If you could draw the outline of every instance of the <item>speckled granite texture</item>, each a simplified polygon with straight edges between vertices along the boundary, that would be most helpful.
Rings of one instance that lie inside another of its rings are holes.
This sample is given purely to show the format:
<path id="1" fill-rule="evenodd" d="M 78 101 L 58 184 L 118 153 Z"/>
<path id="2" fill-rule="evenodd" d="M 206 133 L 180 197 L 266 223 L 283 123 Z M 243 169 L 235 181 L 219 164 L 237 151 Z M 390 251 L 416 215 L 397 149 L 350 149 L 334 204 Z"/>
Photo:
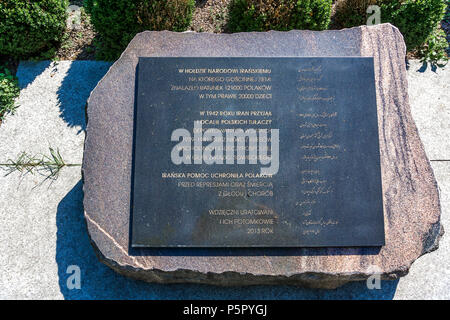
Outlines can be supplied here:
<path id="1" fill-rule="evenodd" d="M 228 34 L 146 32 L 136 35 L 126 50 L 92 92 L 87 107 L 88 120 L 82 172 L 84 177 L 84 209 L 90 240 L 100 260 L 121 274 L 151 282 L 185 282 L 227 285 L 264 284 L 297 284 L 313 287 L 334 288 L 348 281 L 363 280 L 375 272 L 381 273 L 382 279 L 396 279 L 406 274 L 414 261 L 422 255 L 436 249 L 443 230 L 440 223 L 440 205 L 437 185 L 411 114 L 408 99 L 405 60 L 405 46 L 400 32 L 388 23 L 372 27 L 361 27 L 337 31 L 312 32 L 304 31 Z M 129 249 L 129 242 L 134 100 L 136 67 L 139 56 L 373 56 L 375 65 L 386 238 L 386 245 L 379 250 L 371 248 L 273 249 Z"/>

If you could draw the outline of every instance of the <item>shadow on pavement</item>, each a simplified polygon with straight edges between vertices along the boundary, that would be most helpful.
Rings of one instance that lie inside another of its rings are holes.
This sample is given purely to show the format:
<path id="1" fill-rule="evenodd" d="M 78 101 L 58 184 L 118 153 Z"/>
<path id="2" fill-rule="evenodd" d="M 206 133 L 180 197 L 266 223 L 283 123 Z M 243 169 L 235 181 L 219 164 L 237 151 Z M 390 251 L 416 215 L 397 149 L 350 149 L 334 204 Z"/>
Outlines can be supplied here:
<path id="1" fill-rule="evenodd" d="M 57 236 L 56 259 L 58 267 L 59 285 L 62 293 L 66 299 L 236 299 L 240 300 L 245 299 L 392 299 L 396 290 L 398 281 L 383 281 L 380 290 L 368 290 L 365 282 L 356 282 L 348 284 L 335 290 L 326 290 L 308 289 L 292 286 L 265 286 L 235 287 L 225 288 L 207 285 L 179 284 L 164 285 L 160 284 L 150 284 L 130 279 L 120 275 L 98 261 L 90 244 L 83 215 L 83 198 L 82 183 L 80 180 L 58 205 L 56 221 L 57 225 Z M 79 266 L 81 273 L 81 289 L 69 289 L 66 282 L 72 273 L 67 271 L 70 265 Z"/>
<path id="2" fill-rule="evenodd" d="M 67 123 L 69 127 L 80 126 L 82 131 L 84 131 L 86 127 L 85 114 L 85 106 L 91 92 L 106 73 L 111 65 L 109 62 L 91 61 L 73 61 L 57 93 L 60 104 L 61 118 Z M 51 68 L 58 68 L 58 64 L 56 62 Z"/>
<path id="3" fill-rule="evenodd" d="M 46 69 L 51 65 L 52 61 L 46 60 L 44 61 L 21 61 L 18 68 L 17 73 L 18 80 L 19 82 L 19 86 L 21 90 L 25 88 L 29 85 Z"/>

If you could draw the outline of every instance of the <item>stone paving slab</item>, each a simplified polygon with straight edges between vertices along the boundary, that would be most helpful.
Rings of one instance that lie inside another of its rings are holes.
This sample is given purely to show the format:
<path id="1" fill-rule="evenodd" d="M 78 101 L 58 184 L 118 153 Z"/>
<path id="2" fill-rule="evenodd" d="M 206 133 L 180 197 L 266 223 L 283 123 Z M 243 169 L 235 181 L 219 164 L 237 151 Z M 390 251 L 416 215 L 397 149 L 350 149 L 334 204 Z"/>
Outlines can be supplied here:
<path id="1" fill-rule="evenodd" d="M 396 299 L 450 299 L 450 224 L 450 162 L 432 162 L 432 166 L 440 191 L 442 211 L 441 216 L 442 223 L 446 232 L 439 242 L 439 249 L 433 252 L 420 257 L 412 266 L 409 274 L 405 277 L 400 279 L 394 297 Z"/>
<path id="2" fill-rule="evenodd" d="M 430 160 L 450 160 L 450 66 L 446 66 L 444 69 L 440 68 L 435 70 L 429 65 L 423 65 L 419 60 L 410 61 L 410 66 L 408 72 L 409 92 L 409 97 L 413 116 L 417 125 L 421 139 L 424 144 L 427 155 Z"/>
<path id="3" fill-rule="evenodd" d="M 80 167 L 63 168 L 58 179 L 52 182 L 38 173 L 22 176 L 16 172 L 4 177 L 5 171 L 0 169 L 0 299 L 42 298 L 63 298 L 58 283 L 60 267 L 55 258 L 58 254 L 58 233 L 62 233 L 58 227 L 58 209 L 61 205 L 61 201 L 81 179 Z M 45 61 L 37 63 L 29 62 L 22 62 L 18 70 L 19 84 L 22 89 L 17 101 L 19 107 L 14 115 L 9 115 L 0 127 L 0 162 L 4 163 L 9 159 L 15 159 L 20 152 L 25 151 L 31 154 L 49 154 L 48 147 L 58 148 L 66 163 L 81 163 L 84 138 L 85 117 L 84 108 L 89 93 L 107 70 L 110 64 L 99 62 L 85 62 L 72 64 L 68 62 L 55 63 Z M 76 211 L 80 209 L 76 198 L 65 207 Z M 66 230 L 69 234 L 71 229 L 80 228 L 81 226 L 68 225 Z"/>
<path id="4" fill-rule="evenodd" d="M 89 242 L 83 217 L 81 176 L 79 167 L 64 168 L 57 181 L 42 183 L 43 177 L 38 175 L 21 176 L 16 173 L 4 177 L 0 170 L 0 299 L 177 299 L 181 298 L 204 299 L 387 299 L 450 298 L 450 241 L 447 235 L 442 238 L 440 249 L 419 259 L 413 264 L 410 274 L 399 281 L 382 281 L 381 290 L 368 290 L 364 282 L 349 284 L 335 290 L 317 290 L 300 288 L 292 286 L 268 286 L 221 288 L 204 285 L 169 285 L 149 284 L 125 278 L 98 262 Z M 20 106 L 16 114 L 8 117 L 0 127 L 0 163 L 22 151 L 46 153 L 49 145 L 60 149 L 63 158 L 72 163 L 81 162 L 84 134 L 84 105 L 90 92 L 109 67 L 108 63 L 92 61 L 62 61 L 55 65 L 50 62 L 30 63 L 20 63 L 18 74 L 22 90 L 18 102 Z M 445 107 L 437 110 L 446 113 L 450 105 L 445 89 L 448 84 L 448 68 L 435 74 L 430 70 L 416 74 L 411 67 L 408 73 L 413 114 L 427 151 L 439 158 L 446 157 L 445 137 L 435 136 L 426 124 L 430 122 L 421 108 L 422 103 L 433 106 L 441 100 Z M 442 216 L 444 227 L 450 226 L 450 162 L 431 162 L 440 188 L 443 209 Z M 65 272 L 70 265 L 78 265 L 81 271 L 81 289 L 68 290 L 66 283 L 69 275 Z M 433 90 L 429 93 L 420 86 L 434 80 Z M 437 115 L 436 120 L 446 115 Z"/>
<path id="5" fill-rule="evenodd" d="M 418 259 L 412 266 L 408 275 L 399 281 L 395 295 L 395 299 L 450 299 L 450 165 L 450 154 L 450 66 L 443 68 L 434 69 L 429 65 L 424 65 L 418 60 L 409 61 L 408 79 L 409 85 L 409 97 L 413 116 L 428 157 L 431 161 L 432 167 L 439 187 L 442 210 L 441 220 L 446 232 L 440 241 L 439 249 Z"/>

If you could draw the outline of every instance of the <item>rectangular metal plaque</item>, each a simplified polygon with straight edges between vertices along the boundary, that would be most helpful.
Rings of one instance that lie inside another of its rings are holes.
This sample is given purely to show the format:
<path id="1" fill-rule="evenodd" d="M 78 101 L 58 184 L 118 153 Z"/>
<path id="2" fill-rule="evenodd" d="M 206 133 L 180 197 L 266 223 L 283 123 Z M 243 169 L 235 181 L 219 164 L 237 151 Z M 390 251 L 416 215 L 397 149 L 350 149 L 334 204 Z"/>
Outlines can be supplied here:
<path id="1" fill-rule="evenodd" d="M 139 59 L 137 83 L 131 242 L 132 247 L 309 247 L 384 246 L 384 228 L 377 114 L 373 59 L 369 57 L 315 58 L 232 58 L 228 57 L 188 58 L 151 57 Z"/>

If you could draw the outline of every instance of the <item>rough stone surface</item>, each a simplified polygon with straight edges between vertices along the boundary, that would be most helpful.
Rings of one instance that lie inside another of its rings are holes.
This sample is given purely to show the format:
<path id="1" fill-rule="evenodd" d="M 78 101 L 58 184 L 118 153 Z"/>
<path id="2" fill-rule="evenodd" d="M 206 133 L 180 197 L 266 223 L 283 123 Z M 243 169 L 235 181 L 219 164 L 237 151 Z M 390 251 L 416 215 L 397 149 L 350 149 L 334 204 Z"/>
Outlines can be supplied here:
<path id="1" fill-rule="evenodd" d="M 417 125 L 420 137 L 423 142 L 426 153 L 430 161 L 438 183 L 442 210 L 441 221 L 447 232 L 450 224 L 450 148 L 448 138 L 450 134 L 450 65 L 443 68 L 434 69 L 428 64 L 423 64 L 415 59 L 408 62 L 408 82 L 409 88 L 408 92 L 414 121 Z M 439 243 L 439 249 L 418 259 L 412 266 L 408 275 L 399 281 L 395 295 L 395 299 L 438 299 L 450 299 L 450 239 L 446 233 Z"/>
<path id="2" fill-rule="evenodd" d="M 306 31 L 251 33 L 228 35 L 158 32 L 145 32 L 137 35 L 120 58 L 111 68 L 92 93 L 88 102 L 88 122 L 83 163 L 85 216 L 91 242 L 100 260 L 118 272 L 131 277 L 152 282 L 187 282 L 226 285 L 265 284 L 278 284 L 285 283 L 328 288 L 334 288 L 348 281 L 363 280 L 376 271 L 380 272 L 383 279 L 396 279 L 407 274 L 412 263 L 420 256 L 435 249 L 441 233 L 439 194 L 431 166 L 426 156 L 410 111 L 408 99 L 405 60 L 405 46 L 400 32 L 388 23 L 372 27 L 361 27 L 339 31 L 310 32 Z M 145 249 L 130 251 L 129 246 L 129 230 L 135 71 L 138 56 L 374 56 L 378 111 L 385 220 L 386 244 L 380 251 L 366 248 L 354 248 L 259 250 L 153 250 Z"/>

